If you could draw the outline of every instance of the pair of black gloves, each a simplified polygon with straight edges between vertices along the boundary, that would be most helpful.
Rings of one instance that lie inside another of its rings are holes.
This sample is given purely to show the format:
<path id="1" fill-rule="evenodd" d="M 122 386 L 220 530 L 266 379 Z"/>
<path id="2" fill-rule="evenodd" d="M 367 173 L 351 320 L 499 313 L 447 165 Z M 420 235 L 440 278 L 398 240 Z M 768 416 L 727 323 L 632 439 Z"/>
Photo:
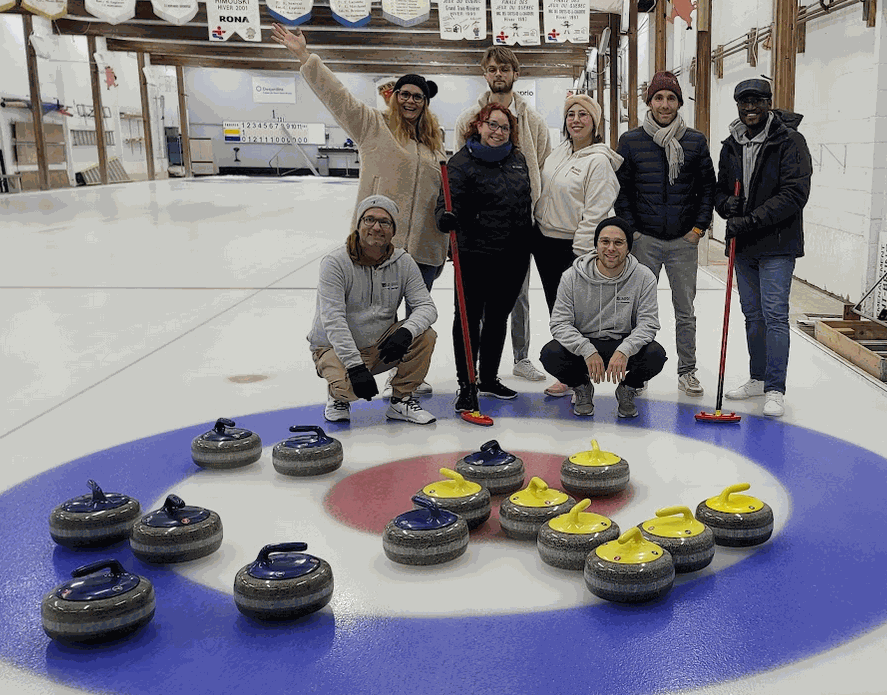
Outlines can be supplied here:
<path id="1" fill-rule="evenodd" d="M 727 217 L 725 238 L 729 241 L 731 239 L 746 233 L 759 226 L 759 222 L 755 219 L 753 215 L 741 215 L 744 204 L 743 197 L 731 196 L 724 202 L 724 211 Z"/>
<path id="2" fill-rule="evenodd" d="M 389 364 L 401 361 L 408 351 L 413 339 L 412 335 L 409 330 L 402 327 L 395 331 L 381 342 L 379 346 L 379 356 L 383 363 Z M 362 398 L 369 401 L 379 393 L 375 379 L 364 363 L 347 369 L 348 376 L 355 394 L 358 398 Z"/>

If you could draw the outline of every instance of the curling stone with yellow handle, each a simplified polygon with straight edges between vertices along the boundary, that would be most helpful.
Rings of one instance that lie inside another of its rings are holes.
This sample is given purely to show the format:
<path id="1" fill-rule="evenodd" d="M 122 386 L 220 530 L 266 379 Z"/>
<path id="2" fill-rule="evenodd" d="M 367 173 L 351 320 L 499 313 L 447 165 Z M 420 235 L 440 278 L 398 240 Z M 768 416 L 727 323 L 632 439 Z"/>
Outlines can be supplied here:
<path id="1" fill-rule="evenodd" d="M 635 603 L 659 598 L 672 588 L 675 577 L 675 569 L 670 553 L 658 545 L 644 539 L 639 528 L 633 526 L 615 540 L 599 546 L 587 555 L 584 571 L 584 579 L 587 587 L 594 595 L 610 601 L 624 603 Z"/>
<path id="2" fill-rule="evenodd" d="M 443 467 L 438 470 L 447 479 L 428 484 L 415 494 L 433 499 L 438 506 L 464 518 L 470 530 L 476 528 L 485 522 L 491 516 L 491 501 L 490 492 L 479 484 L 467 480 L 461 475 L 453 470 Z"/>
<path id="3" fill-rule="evenodd" d="M 712 530 L 716 544 L 731 547 L 746 547 L 761 544 L 768 540 L 772 534 L 774 525 L 774 517 L 772 509 L 765 503 L 755 497 L 737 494 L 751 488 L 749 483 L 740 483 L 728 487 L 718 496 L 707 499 L 698 505 L 696 511 L 696 518 Z"/>
<path id="4" fill-rule="evenodd" d="M 501 449 L 499 443 L 495 440 L 490 440 L 482 445 L 479 451 L 472 453 L 458 460 L 455 466 L 455 471 L 462 475 L 465 479 L 479 484 L 489 491 L 491 495 L 509 494 L 522 488 L 525 475 L 525 467 L 523 461 L 514 455 Z"/>
<path id="5" fill-rule="evenodd" d="M 537 539 L 537 548 L 541 558 L 545 563 L 558 568 L 583 571 L 587 554 L 600 545 L 620 537 L 620 529 L 613 521 L 603 515 L 583 511 L 590 505 L 590 500 L 586 498 L 577 503 L 570 511 L 547 521 L 540 528 Z"/>
<path id="6" fill-rule="evenodd" d="M 628 462 L 616 454 L 600 450 L 597 440 L 591 440 L 592 449 L 575 454 L 564 460 L 561 469 L 561 485 L 570 493 L 585 497 L 604 496 L 614 494 L 626 488 L 629 482 L 630 473 Z"/>
<path id="7" fill-rule="evenodd" d="M 577 503 L 574 499 L 562 491 L 549 488 L 545 481 L 537 477 L 532 477 L 526 488 L 509 496 L 500 504 L 499 519 L 503 532 L 510 538 L 518 540 L 535 540 L 543 524 L 550 519 L 566 513 Z"/>
<path id="8" fill-rule="evenodd" d="M 383 533 L 383 549 L 387 557 L 397 563 L 409 565 L 428 565 L 444 563 L 456 559 L 466 551 L 469 539 L 469 533 L 466 521 L 459 516 L 438 506 L 435 500 L 416 494 L 412 500 L 419 508 L 400 514 L 388 523 Z"/>
<path id="9" fill-rule="evenodd" d="M 231 469 L 245 466 L 258 461 L 262 453 L 262 442 L 258 435 L 248 430 L 235 427 L 235 421 L 220 417 L 216 422 L 213 428 L 192 440 L 191 451 L 193 462 L 200 467 L 212 469 Z"/>
<path id="10" fill-rule="evenodd" d="M 715 554 L 715 538 L 712 530 L 694 518 L 690 509 L 685 506 L 675 506 L 656 510 L 656 519 L 651 519 L 637 525 L 644 538 L 662 547 L 672 555 L 676 573 L 697 571 L 710 564 Z"/>
<path id="11" fill-rule="evenodd" d="M 293 436 L 276 444 L 272 450 L 272 464 L 277 472 L 287 476 L 304 477 L 322 475 L 332 472 L 341 467 L 343 460 L 343 447 L 340 441 L 327 435 L 321 427 L 310 425 L 297 425 L 289 428 Z"/>
<path id="12" fill-rule="evenodd" d="M 140 514 L 140 503 L 130 496 L 118 493 L 104 493 L 95 481 L 90 480 L 86 483 L 92 491 L 91 495 L 86 495 L 70 499 L 54 508 L 49 517 L 49 525 L 50 535 L 56 543 L 71 549 L 101 547 L 129 538 L 133 526 Z"/>

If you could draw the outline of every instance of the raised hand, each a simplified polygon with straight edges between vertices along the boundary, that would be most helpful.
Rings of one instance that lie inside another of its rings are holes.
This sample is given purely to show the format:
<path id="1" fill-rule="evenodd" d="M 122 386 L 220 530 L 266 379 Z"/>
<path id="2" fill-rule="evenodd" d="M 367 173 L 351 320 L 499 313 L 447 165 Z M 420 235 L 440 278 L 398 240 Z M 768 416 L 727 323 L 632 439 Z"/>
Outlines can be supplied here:
<path id="1" fill-rule="evenodd" d="M 301 62 L 306 62 L 310 54 L 307 48 L 307 43 L 304 35 L 300 28 L 295 27 L 293 33 L 279 23 L 273 23 L 271 39 L 275 42 L 282 45 Z"/>

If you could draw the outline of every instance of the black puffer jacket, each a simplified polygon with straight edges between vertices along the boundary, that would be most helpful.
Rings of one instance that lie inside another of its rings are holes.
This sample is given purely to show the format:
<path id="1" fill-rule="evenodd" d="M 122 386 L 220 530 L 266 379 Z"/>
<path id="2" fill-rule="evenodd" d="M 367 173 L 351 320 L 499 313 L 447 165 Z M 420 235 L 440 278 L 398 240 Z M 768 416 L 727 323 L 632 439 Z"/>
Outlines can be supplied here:
<path id="1" fill-rule="evenodd" d="M 624 133 L 619 140 L 617 151 L 625 160 L 616 173 L 620 186 L 620 191 L 614 206 L 616 214 L 625 219 L 639 232 L 659 239 L 670 240 L 684 236 L 695 227 L 704 230 L 711 224 L 715 181 L 714 169 L 706 138 L 701 132 L 688 127 L 680 142 L 684 150 L 684 163 L 674 184 L 668 183 L 668 162 L 665 152 L 641 126 Z"/>
<path id="2" fill-rule="evenodd" d="M 745 203 L 744 214 L 753 217 L 753 230 L 736 237 L 736 253 L 755 258 L 764 256 L 787 255 L 799 257 L 804 256 L 803 209 L 809 197 L 812 172 L 812 162 L 805 138 L 796 130 L 804 116 L 790 112 L 775 109 L 769 132 L 757 156 L 748 191 L 740 191 Z M 735 193 L 735 182 L 743 180 L 742 147 L 732 134 L 721 143 L 715 204 L 720 216 L 726 218 L 725 201 Z"/>
<path id="3" fill-rule="evenodd" d="M 471 149 L 479 143 L 470 142 L 451 157 L 447 166 L 453 209 L 457 217 L 459 228 L 457 235 L 460 253 L 479 254 L 528 254 L 532 228 L 532 201 L 528 167 L 522 153 L 516 147 L 500 161 L 486 162 L 472 154 Z M 436 212 L 438 223 L 445 207 L 442 189 L 437 202 Z"/>

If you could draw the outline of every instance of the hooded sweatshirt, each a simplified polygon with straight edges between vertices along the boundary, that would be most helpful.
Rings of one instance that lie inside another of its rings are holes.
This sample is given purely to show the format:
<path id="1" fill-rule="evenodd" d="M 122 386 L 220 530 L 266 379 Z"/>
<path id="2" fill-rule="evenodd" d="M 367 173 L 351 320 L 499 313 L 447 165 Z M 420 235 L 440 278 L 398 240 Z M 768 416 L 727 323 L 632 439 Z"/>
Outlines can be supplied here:
<path id="1" fill-rule="evenodd" d="M 623 158 L 603 143 L 591 145 L 576 152 L 572 152 L 572 143 L 568 138 L 554 149 L 545 161 L 541 174 L 542 180 L 542 193 L 535 207 L 535 216 L 543 236 L 561 239 L 573 239 L 573 251 L 579 256 L 594 249 L 594 232 L 598 223 L 610 215 L 619 192 L 619 185 L 615 172 L 622 164 Z"/>
<path id="2" fill-rule="evenodd" d="M 658 319 L 657 282 L 652 272 L 629 253 L 623 272 L 613 279 L 604 275 L 597 269 L 597 251 L 578 257 L 562 276 L 550 321 L 551 335 L 571 353 L 586 359 L 598 352 L 589 339 L 623 339 L 617 349 L 630 358 L 644 346 L 653 341 L 660 327 Z"/>

